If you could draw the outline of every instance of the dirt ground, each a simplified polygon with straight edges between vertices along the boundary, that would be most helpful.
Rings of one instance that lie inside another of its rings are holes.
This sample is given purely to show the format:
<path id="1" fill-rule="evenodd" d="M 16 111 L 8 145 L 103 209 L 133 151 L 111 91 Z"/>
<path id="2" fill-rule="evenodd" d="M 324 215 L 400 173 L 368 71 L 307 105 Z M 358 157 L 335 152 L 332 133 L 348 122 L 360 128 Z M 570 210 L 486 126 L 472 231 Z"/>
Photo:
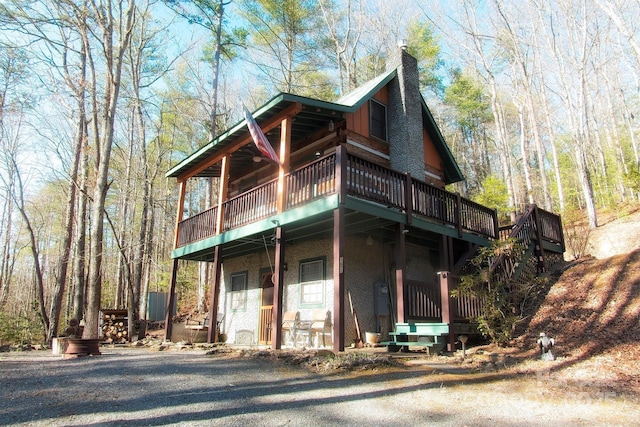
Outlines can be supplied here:
<path id="1" fill-rule="evenodd" d="M 398 392 L 409 387 L 412 396 L 424 388 L 433 389 L 438 382 L 456 390 L 453 404 L 463 407 L 466 403 L 484 395 L 482 405 L 491 405 L 491 411 L 498 411 L 503 404 L 508 412 L 535 401 L 536 411 L 557 410 L 574 425 L 634 425 L 640 417 L 640 238 L 640 211 L 603 219 L 603 225 L 589 234 L 589 256 L 568 262 L 549 291 L 539 310 L 529 319 L 524 332 L 507 347 L 498 347 L 476 342 L 470 342 L 464 356 L 459 343 L 456 352 L 431 356 L 425 352 L 389 353 L 383 348 L 348 349 L 344 354 L 335 356 L 329 352 L 290 350 L 273 351 L 264 349 L 206 345 L 193 346 L 182 343 L 162 343 L 163 330 L 153 331 L 148 338 L 130 345 L 143 351 L 160 352 L 204 352 L 208 358 L 232 364 L 236 361 L 250 361 L 268 372 L 298 372 L 301 368 L 322 383 L 335 375 L 360 383 L 373 375 L 384 378 L 400 375 L 411 382 L 385 385 Z M 555 339 L 554 360 L 540 360 L 536 342 L 541 331 Z M 512 418 L 504 418 L 499 425 L 540 425 L 524 420 L 516 409 Z M 477 412 L 478 423 L 452 423 L 449 425 L 479 425 L 499 418 L 487 418 Z"/>
<path id="2" fill-rule="evenodd" d="M 587 256 L 568 262 L 563 268 L 538 311 L 529 319 L 523 333 L 506 348 L 471 342 L 463 358 L 460 342 L 455 353 L 430 357 L 430 361 L 458 368 L 459 382 L 473 381 L 477 375 L 504 375 L 515 378 L 522 375 L 533 375 L 537 378 L 544 378 L 548 385 L 546 393 L 563 395 L 568 391 L 604 396 L 622 396 L 636 401 L 640 396 L 640 238 L 640 209 L 601 215 L 601 227 L 588 232 Z M 268 359 L 277 363 L 302 366 L 320 373 L 347 371 L 352 372 L 408 366 L 427 355 L 423 352 L 390 355 L 383 349 L 346 350 L 349 357 L 329 359 L 314 352 L 286 351 L 272 352 L 267 350 L 223 348 L 214 351 L 228 356 L 238 352 L 244 357 Z M 540 361 L 536 342 L 541 331 L 555 339 L 554 361 Z M 157 346 L 164 331 L 154 331 L 147 343 Z"/>
<path id="3" fill-rule="evenodd" d="M 464 363 L 451 363 L 452 357 L 429 357 L 424 355 L 389 355 L 376 349 L 353 350 L 334 358 L 311 352 L 275 352 L 252 349 L 234 349 L 148 343 L 150 347 L 103 346 L 99 357 L 63 358 L 44 351 L 0 353 L 0 425 L 7 426 L 212 426 L 358 426 L 367 425 L 386 426 L 409 425 L 422 426 L 479 427 L 488 425 L 542 427 L 551 425 L 570 426 L 635 426 L 640 416 L 639 402 L 626 395 L 600 389 L 589 381 L 565 382 L 554 368 L 555 362 L 532 360 L 509 366 L 508 357 L 478 351 Z"/>

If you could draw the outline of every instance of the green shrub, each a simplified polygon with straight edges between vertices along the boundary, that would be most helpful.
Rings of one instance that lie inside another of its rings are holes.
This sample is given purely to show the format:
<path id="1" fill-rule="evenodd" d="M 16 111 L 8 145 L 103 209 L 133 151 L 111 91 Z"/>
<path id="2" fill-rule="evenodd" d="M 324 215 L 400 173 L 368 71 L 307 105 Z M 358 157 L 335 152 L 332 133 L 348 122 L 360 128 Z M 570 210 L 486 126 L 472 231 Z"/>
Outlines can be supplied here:
<path id="1" fill-rule="evenodd" d="M 513 337 L 516 327 L 527 315 L 531 304 L 535 304 L 537 294 L 536 290 L 542 288 L 542 284 L 547 279 L 536 277 L 529 277 L 525 280 L 510 281 L 490 272 L 490 268 L 494 260 L 501 255 L 507 258 L 507 264 L 512 266 L 523 261 L 521 258 L 524 252 L 524 248 L 512 238 L 505 241 L 496 241 L 491 246 L 480 249 L 478 255 L 470 261 L 475 268 L 475 273 L 462 276 L 458 287 L 450 293 L 453 297 L 468 296 L 476 298 L 484 302 L 482 313 L 472 320 L 476 322 L 481 333 L 495 343 L 501 345 L 507 344 Z"/>
<path id="2" fill-rule="evenodd" d="M 42 333 L 40 326 L 37 322 L 24 316 L 14 316 L 0 312 L 0 346 L 21 346 L 30 345 L 36 341 L 36 337 Z"/>

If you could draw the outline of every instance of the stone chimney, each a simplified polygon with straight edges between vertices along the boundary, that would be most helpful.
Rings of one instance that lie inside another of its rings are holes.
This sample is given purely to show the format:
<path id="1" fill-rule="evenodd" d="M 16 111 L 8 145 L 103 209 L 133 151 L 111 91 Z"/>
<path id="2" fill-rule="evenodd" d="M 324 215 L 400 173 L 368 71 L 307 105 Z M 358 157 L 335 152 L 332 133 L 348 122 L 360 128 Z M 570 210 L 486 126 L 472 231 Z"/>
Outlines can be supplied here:
<path id="1" fill-rule="evenodd" d="M 390 162 L 391 168 L 402 172 L 408 172 L 411 176 L 423 180 L 425 175 L 423 134 L 422 127 L 422 97 L 420 93 L 417 60 L 406 51 L 406 43 L 402 41 L 394 55 L 389 62 L 387 68 L 397 68 L 397 77 L 390 82 L 388 88 L 389 103 L 387 110 L 388 137 L 390 145 Z"/>

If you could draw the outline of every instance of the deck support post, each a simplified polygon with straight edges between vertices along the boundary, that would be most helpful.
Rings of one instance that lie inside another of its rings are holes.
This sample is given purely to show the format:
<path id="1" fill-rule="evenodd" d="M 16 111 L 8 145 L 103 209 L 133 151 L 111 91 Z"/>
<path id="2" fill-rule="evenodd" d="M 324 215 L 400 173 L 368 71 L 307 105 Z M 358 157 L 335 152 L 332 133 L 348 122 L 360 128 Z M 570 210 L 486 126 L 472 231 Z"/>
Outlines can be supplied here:
<path id="1" fill-rule="evenodd" d="M 455 193 L 455 196 L 456 204 L 454 216 L 455 216 L 455 222 L 457 225 L 458 236 L 460 239 L 463 235 L 462 212 L 462 198 L 460 194 L 461 193 Z"/>
<path id="2" fill-rule="evenodd" d="M 167 305 L 165 317 L 165 334 L 164 341 L 171 341 L 172 327 L 172 318 L 173 308 L 175 305 L 175 291 L 177 279 L 177 275 L 178 267 L 179 260 L 174 258 L 172 264 L 172 272 L 170 282 L 169 290 L 169 294 L 167 300 Z"/>
<path id="3" fill-rule="evenodd" d="M 211 287 L 211 296 L 209 312 L 207 338 L 207 343 L 213 343 L 218 341 L 217 326 L 218 311 L 221 274 L 222 259 L 220 246 L 216 246 L 214 249 L 214 261 L 213 259 L 214 266 Z"/>
<path id="4" fill-rule="evenodd" d="M 413 216 L 413 180 L 411 175 L 408 173 L 406 174 L 405 193 L 405 209 L 406 221 L 407 225 L 411 225 Z"/>
<path id="5" fill-rule="evenodd" d="M 396 302 L 397 312 L 397 323 L 405 323 L 406 321 L 405 299 L 406 261 L 406 240 L 405 235 L 408 230 L 405 228 L 404 224 L 399 223 L 397 229 L 395 255 Z"/>
<path id="6" fill-rule="evenodd" d="M 536 253 L 537 259 L 537 265 L 538 273 L 543 273 L 545 270 L 545 255 L 543 245 L 543 235 L 541 225 L 540 217 L 537 205 L 534 205 L 533 209 L 533 213 L 536 231 L 536 241 L 537 249 Z"/>
<path id="7" fill-rule="evenodd" d="M 442 323 L 446 323 L 449 328 L 447 351 L 454 351 L 455 347 L 454 326 L 454 312 L 450 294 L 450 279 L 451 273 L 448 271 L 442 271 L 437 273 L 439 278 L 441 295 L 441 303 Z"/>
<path id="8" fill-rule="evenodd" d="M 275 229 L 276 235 L 275 258 L 274 291 L 272 313 L 271 340 L 271 349 L 281 349 L 282 341 L 282 315 L 283 295 L 285 246 L 285 230 L 280 225 Z"/>
<path id="9" fill-rule="evenodd" d="M 344 246 L 345 224 L 345 209 L 342 202 L 334 211 L 333 248 L 333 268 L 334 290 L 333 325 L 333 349 L 336 353 L 344 350 L 345 337 L 344 336 L 344 299 L 345 295 L 344 276 Z"/>

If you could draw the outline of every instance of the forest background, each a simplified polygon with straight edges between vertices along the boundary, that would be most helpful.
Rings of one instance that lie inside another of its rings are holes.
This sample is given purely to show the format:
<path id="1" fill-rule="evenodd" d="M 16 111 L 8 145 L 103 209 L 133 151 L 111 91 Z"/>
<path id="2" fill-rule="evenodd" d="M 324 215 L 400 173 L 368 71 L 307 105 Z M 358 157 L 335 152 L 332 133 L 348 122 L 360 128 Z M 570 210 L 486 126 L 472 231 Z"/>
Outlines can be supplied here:
<path id="1" fill-rule="evenodd" d="M 450 189 L 498 210 L 502 222 L 509 223 L 529 202 L 562 214 L 571 257 L 580 257 L 588 230 L 598 226 L 597 211 L 637 204 L 640 191 L 638 120 L 640 53 L 639 0 L 444 0 L 440 1 L 326 0 L 3 0 L 0 9 L 0 342 L 48 341 L 66 328 L 69 319 L 85 319 L 88 331 L 97 331 L 97 311 L 101 308 L 128 308 L 130 320 L 145 318 L 148 292 L 168 290 L 178 187 L 163 175 L 170 167 L 242 119 L 242 103 L 253 109 L 282 91 L 331 101 L 384 71 L 386 59 L 404 38 L 419 63 L 423 94 L 467 180 Z M 206 309 L 207 268 L 185 261 L 178 280 L 178 300 L 199 311 Z M 200 212 L 211 204 L 211 183 L 202 180 L 186 202 L 186 212 Z"/>

